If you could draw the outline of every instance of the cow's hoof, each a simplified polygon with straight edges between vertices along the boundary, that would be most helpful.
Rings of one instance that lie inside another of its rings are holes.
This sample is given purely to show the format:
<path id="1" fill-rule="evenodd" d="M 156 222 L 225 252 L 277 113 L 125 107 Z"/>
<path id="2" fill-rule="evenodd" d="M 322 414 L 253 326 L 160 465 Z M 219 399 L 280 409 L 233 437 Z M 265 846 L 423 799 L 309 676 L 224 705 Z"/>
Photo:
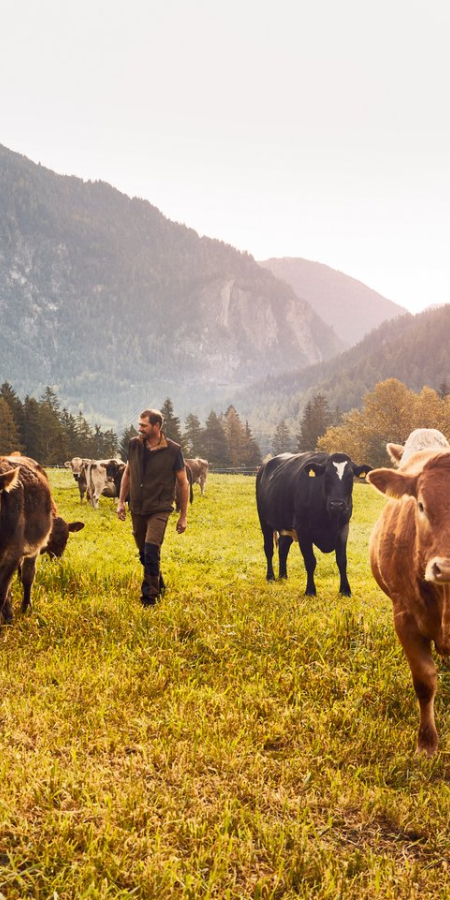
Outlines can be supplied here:
<path id="1" fill-rule="evenodd" d="M 275 576 L 273 575 L 271 576 L 266 576 L 266 581 L 271 582 L 275 582 Z"/>

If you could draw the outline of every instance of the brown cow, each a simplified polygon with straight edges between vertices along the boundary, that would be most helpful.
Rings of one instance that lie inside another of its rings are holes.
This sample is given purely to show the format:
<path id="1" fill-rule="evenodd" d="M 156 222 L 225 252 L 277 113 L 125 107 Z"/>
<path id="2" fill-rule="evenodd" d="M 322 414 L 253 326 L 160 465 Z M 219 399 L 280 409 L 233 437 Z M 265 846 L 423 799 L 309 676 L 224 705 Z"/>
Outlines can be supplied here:
<path id="1" fill-rule="evenodd" d="M 69 523 L 59 516 L 56 505 L 52 496 L 52 514 L 53 518 L 52 527 L 48 541 L 45 546 L 40 550 L 41 554 L 48 554 L 51 559 L 59 558 L 63 555 L 70 533 L 78 532 L 84 528 L 84 522 L 76 521 Z M 19 464 L 22 466 L 26 465 L 36 470 L 45 478 L 50 489 L 48 478 L 46 471 L 41 465 L 32 458 L 23 456 L 19 452 L 14 452 L 4 458 L 10 462 L 13 466 Z"/>
<path id="2" fill-rule="evenodd" d="M 192 484 L 200 484 L 201 495 L 203 495 L 205 491 L 205 486 L 208 473 L 209 465 L 208 461 L 200 458 L 196 458 L 192 459 L 186 459 L 185 462 L 192 472 Z"/>
<path id="3" fill-rule="evenodd" d="M 370 557 L 373 574 L 379 586 L 392 599 L 395 628 L 409 664 L 420 709 L 420 718 L 417 750 L 431 756 L 437 750 L 438 738 L 434 722 L 434 700 L 437 684 L 436 668 L 432 654 L 432 641 L 439 655 L 450 655 L 450 471 L 450 450 L 435 449 L 416 452 L 397 471 L 385 468 L 376 469 L 369 473 L 368 479 L 377 490 L 391 498 L 386 505 L 372 533 L 370 544 Z"/>
<path id="4" fill-rule="evenodd" d="M 45 552 L 52 558 L 61 557 L 68 541 L 69 534 L 81 530 L 85 524 L 81 522 L 67 522 L 57 514 L 57 509 L 52 496 L 46 471 L 33 459 L 15 454 L 8 457 L 0 457 L 0 470 L 5 476 L 3 489 L 0 485 L 0 612 L 6 621 L 11 621 L 12 615 L 9 589 L 12 579 L 9 575 L 11 559 L 15 559 L 24 590 L 22 611 L 25 611 L 30 604 L 32 586 L 35 574 L 37 556 Z M 44 533 L 47 522 L 47 502 L 50 502 L 50 530 L 44 539 Z M 22 543 L 24 552 L 17 558 Z M 5 495 L 12 491 L 11 497 Z"/>
<path id="5" fill-rule="evenodd" d="M 10 622 L 12 618 L 10 595 L 10 585 L 15 572 L 19 567 L 23 588 L 22 612 L 30 605 L 31 591 L 35 575 L 37 557 L 48 541 L 53 523 L 53 506 L 51 494 L 47 479 L 37 468 L 12 462 L 5 458 L 0 458 L 0 613 L 6 622 Z"/>

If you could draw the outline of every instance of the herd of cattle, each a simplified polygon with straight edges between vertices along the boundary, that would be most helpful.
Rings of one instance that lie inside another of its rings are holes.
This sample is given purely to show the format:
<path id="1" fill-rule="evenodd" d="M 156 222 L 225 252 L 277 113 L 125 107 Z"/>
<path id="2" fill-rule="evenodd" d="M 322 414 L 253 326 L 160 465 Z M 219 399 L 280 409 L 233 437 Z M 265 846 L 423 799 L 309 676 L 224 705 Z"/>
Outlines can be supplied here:
<path id="1" fill-rule="evenodd" d="M 87 500 L 94 508 L 98 508 L 100 496 L 119 497 L 121 483 L 126 464 L 120 459 L 97 460 L 75 457 L 65 463 L 65 467 L 70 469 L 78 486 L 81 503 L 86 495 Z M 209 467 L 208 461 L 200 458 L 185 459 L 187 477 L 190 487 L 190 502 L 193 498 L 192 488 L 193 484 L 199 484 L 202 496 L 204 493 Z"/>
<path id="2" fill-rule="evenodd" d="M 450 446 L 444 435 L 433 429 L 416 429 L 404 445 L 386 444 L 395 468 L 370 469 L 368 465 L 357 465 L 344 453 L 281 454 L 263 464 L 256 475 L 256 498 L 267 563 L 267 580 L 274 580 L 273 561 L 274 545 L 278 545 L 280 578 L 287 578 L 287 558 L 292 542 L 297 540 L 306 568 L 306 596 L 316 595 L 314 576 L 316 564 L 313 545 L 326 553 L 334 551 L 340 576 L 339 593 L 351 596 L 347 573 L 347 541 L 352 510 L 353 479 L 364 476 L 388 500 L 370 536 L 370 562 L 376 583 L 392 599 L 395 629 L 409 664 L 420 711 L 418 750 L 432 756 L 439 742 L 434 721 L 434 699 L 438 682 L 431 644 L 441 656 L 450 656 Z M 22 611 L 29 606 L 37 559 L 41 552 L 60 557 L 71 532 L 83 529 L 83 522 L 66 522 L 58 515 L 45 470 L 33 460 L 15 455 L 0 457 L 0 616 L 7 624 L 12 619 L 10 588 L 14 574 L 18 571 L 23 587 Z M 98 508 L 100 495 L 118 496 L 125 464 L 120 460 L 96 460 L 75 458 L 65 464 L 77 480 L 80 497 Z M 189 482 L 199 484 L 203 495 L 209 466 L 204 459 L 186 460 Z"/>

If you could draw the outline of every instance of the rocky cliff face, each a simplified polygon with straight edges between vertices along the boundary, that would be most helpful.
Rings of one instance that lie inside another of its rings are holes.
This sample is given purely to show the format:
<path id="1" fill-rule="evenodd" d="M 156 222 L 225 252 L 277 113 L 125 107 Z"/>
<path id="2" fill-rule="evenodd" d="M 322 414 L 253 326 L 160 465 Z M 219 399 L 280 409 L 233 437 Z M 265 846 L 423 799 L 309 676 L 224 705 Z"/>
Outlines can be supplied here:
<path id="1" fill-rule="evenodd" d="M 359 342 L 371 330 L 386 320 L 405 314 L 407 310 L 381 295 L 356 279 L 320 263 L 298 258 L 272 258 L 259 264 L 291 286 L 298 296 L 304 298 L 321 318 L 332 326 L 347 347 Z"/>
<path id="2" fill-rule="evenodd" d="M 0 379 L 10 381 L 19 393 L 39 393 L 49 383 L 72 412 L 82 405 L 85 412 L 118 424 L 132 420 L 143 403 L 160 404 L 169 395 L 180 413 L 201 413 L 233 399 L 233 393 L 265 375 L 327 359 L 343 347 L 335 334 L 290 287 L 257 265 L 252 257 L 220 242 L 199 237 L 193 230 L 169 221 L 149 203 L 124 196 L 110 186 L 57 175 L 0 146 L 0 314 Z"/>

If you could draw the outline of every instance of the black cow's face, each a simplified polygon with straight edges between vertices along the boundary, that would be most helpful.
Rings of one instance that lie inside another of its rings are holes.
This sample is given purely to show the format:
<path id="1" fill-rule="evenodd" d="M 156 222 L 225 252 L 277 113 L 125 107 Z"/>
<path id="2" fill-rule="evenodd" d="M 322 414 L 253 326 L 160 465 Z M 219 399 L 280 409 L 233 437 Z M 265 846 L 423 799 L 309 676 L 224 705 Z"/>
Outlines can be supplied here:
<path id="1" fill-rule="evenodd" d="M 330 459 L 325 468 L 324 476 L 325 484 L 326 501 L 328 514 L 333 518 L 348 520 L 352 511 L 353 469 L 350 460 L 336 460 Z"/>
<path id="2" fill-rule="evenodd" d="M 326 463 L 320 463 L 312 462 L 305 466 L 305 471 L 308 475 L 320 478 L 323 490 L 327 513 L 334 520 L 345 522 L 349 520 L 352 512 L 353 464 L 350 459 L 342 454 L 336 454 L 334 458 L 332 455 Z"/>

